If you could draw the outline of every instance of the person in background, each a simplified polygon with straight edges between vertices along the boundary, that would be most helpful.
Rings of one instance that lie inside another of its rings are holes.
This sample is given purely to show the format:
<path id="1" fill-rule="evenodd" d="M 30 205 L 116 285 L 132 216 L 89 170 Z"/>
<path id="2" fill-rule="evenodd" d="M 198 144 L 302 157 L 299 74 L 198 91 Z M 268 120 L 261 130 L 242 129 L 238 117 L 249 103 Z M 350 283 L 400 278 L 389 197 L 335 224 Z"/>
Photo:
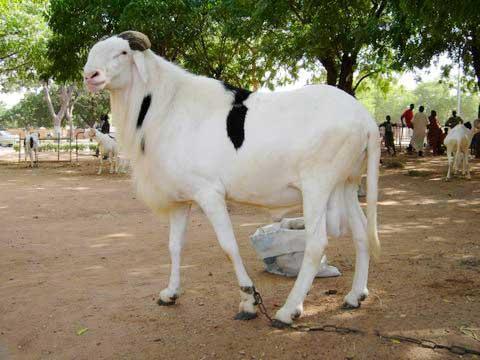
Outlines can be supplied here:
<path id="1" fill-rule="evenodd" d="M 423 156 L 423 151 L 424 143 L 426 132 L 427 127 L 429 123 L 426 115 L 424 112 L 424 106 L 419 106 L 419 112 L 416 113 L 412 121 L 413 131 L 412 141 L 411 143 L 415 150 L 418 154 L 418 156 Z"/>
<path id="2" fill-rule="evenodd" d="M 394 143 L 394 141 L 393 126 L 397 126 L 397 124 L 392 124 L 390 115 L 386 115 L 386 121 L 380 124 L 379 127 L 384 127 L 385 131 L 384 138 L 385 145 L 389 154 L 391 154 L 391 150 L 393 150 L 393 155 L 395 156 L 396 155 L 396 151 Z"/>
<path id="3" fill-rule="evenodd" d="M 402 127 L 405 127 L 405 123 L 407 127 L 408 128 L 412 129 L 412 120 L 414 116 L 413 110 L 415 106 L 413 105 L 415 104 L 410 104 L 409 108 L 405 110 L 402 114 L 400 119 L 402 124 Z"/>
<path id="4" fill-rule="evenodd" d="M 445 126 L 452 129 L 453 128 L 460 123 L 463 124 L 463 120 L 461 117 L 457 116 L 457 113 L 454 109 L 452 112 L 452 116 L 446 121 Z"/>
<path id="5" fill-rule="evenodd" d="M 435 110 L 431 110 L 431 114 L 428 118 L 429 123 L 428 126 L 428 131 L 427 135 L 428 143 L 433 152 L 433 156 L 441 155 L 441 146 L 443 142 L 444 135 L 437 118 L 437 114 Z"/>
<path id="6" fill-rule="evenodd" d="M 471 146 L 472 151 L 475 156 L 475 158 L 480 158 L 480 132 L 477 132 L 473 137 L 472 139 Z M 480 117 L 478 120 L 480 121 Z"/>
<path id="7" fill-rule="evenodd" d="M 412 120 L 414 116 L 413 110 L 415 106 L 414 104 L 410 104 L 409 108 L 405 110 L 402 114 L 400 118 L 402 126 L 402 131 L 403 133 L 403 128 L 407 127 L 409 133 L 411 132 L 412 126 Z M 413 148 L 412 146 L 412 142 L 411 140 L 407 149 L 408 152 L 411 153 Z"/>

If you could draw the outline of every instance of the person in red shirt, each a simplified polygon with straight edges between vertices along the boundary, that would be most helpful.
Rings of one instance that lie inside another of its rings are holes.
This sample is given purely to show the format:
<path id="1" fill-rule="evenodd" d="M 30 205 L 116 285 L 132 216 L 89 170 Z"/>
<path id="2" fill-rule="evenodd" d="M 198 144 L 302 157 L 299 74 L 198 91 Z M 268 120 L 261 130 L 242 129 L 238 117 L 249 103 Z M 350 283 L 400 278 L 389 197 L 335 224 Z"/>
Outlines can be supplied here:
<path id="1" fill-rule="evenodd" d="M 402 127 L 405 127 L 405 124 L 406 122 L 406 126 L 409 128 L 413 128 L 412 125 L 412 120 L 414 116 L 413 110 L 414 108 L 414 104 L 410 104 L 409 108 L 405 110 L 402 114 L 400 119 L 402 124 Z M 405 120 L 405 121 L 404 123 L 404 118 Z"/>
<path id="2" fill-rule="evenodd" d="M 408 129 L 412 129 L 413 129 L 412 120 L 414 116 L 413 110 L 414 108 L 414 104 L 410 104 L 409 108 L 404 111 L 401 116 L 400 121 L 401 119 L 402 129 L 402 137 L 403 135 L 403 128 L 405 128 L 405 122 Z M 408 153 L 410 153 L 413 151 L 413 147 L 411 141 L 407 149 Z M 410 130 L 406 133 L 411 133 L 411 130 Z"/>

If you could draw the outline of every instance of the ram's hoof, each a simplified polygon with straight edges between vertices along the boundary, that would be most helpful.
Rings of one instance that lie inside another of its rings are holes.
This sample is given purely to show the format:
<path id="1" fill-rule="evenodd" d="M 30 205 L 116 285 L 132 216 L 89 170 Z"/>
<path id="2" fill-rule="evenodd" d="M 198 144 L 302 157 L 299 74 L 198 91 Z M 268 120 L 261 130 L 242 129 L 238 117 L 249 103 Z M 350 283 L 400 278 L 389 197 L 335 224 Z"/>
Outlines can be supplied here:
<path id="1" fill-rule="evenodd" d="M 302 313 L 301 311 L 295 311 L 292 316 L 293 319 L 297 319 L 301 317 Z"/>
<path id="2" fill-rule="evenodd" d="M 161 306 L 170 306 L 175 305 L 175 299 L 174 299 L 170 301 L 166 302 L 161 299 L 158 299 L 157 304 Z"/>
<path id="3" fill-rule="evenodd" d="M 360 302 L 364 301 L 367 297 L 367 295 L 363 294 L 362 294 L 359 299 Z"/>
<path id="4" fill-rule="evenodd" d="M 240 312 L 235 315 L 234 319 L 237 320 L 251 320 L 257 318 L 257 314 L 255 313 L 251 313 L 243 311 Z"/>
<path id="5" fill-rule="evenodd" d="M 291 325 L 282 321 L 275 319 L 271 321 L 271 326 L 278 329 L 282 329 L 289 328 Z"/>
<path id="6" fill-rule="evenodd" d="M 355 306 L 350 304 L 346 302 L 343 303 L 341 308 L 344 310 L 352 310 L 360 308 L 361 304 L 362 303 L 358 302 L 358 306 Z"/>

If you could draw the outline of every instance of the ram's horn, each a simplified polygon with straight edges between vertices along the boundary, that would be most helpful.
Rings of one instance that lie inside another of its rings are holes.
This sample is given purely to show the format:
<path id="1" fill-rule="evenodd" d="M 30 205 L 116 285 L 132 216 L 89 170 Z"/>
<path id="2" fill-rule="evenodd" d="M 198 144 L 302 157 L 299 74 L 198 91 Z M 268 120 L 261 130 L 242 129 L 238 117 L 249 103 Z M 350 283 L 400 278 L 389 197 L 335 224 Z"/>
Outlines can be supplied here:
<path id="1" fill-rule="evenodd" d="M 133 51 L 134 50 L 144 51 L 151 48 L 151 43 L 148 37 L 144 34 L 140 32 L 134 31 L 126 31 L 121 33 L 117 36 L 128 41 L 130 47 Z"/>

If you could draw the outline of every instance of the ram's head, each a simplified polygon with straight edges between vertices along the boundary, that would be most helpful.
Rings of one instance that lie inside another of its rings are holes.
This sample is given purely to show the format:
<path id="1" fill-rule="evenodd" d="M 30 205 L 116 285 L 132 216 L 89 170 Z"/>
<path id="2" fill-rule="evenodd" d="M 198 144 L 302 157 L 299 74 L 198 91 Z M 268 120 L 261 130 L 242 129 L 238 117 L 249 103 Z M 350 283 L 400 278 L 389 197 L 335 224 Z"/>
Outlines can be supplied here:
<path id="1" fill-rule="evenodd" d="M 95 92 L 104 89 L 112 90 L 125 88 L 129 85 L 132 78 L 132 72 L 136 72 L 143 82 L 147 82 L 147 71 L 145 63 L 145 52 L 150 50 L 151 44 L 147 36 L 139 32 L 133 31 L 127 31 L 100 41 L 93 46 L 89 53 L 87 62 L 84 68 L 84 80 L 86 85 L 90 91 Z"/>

